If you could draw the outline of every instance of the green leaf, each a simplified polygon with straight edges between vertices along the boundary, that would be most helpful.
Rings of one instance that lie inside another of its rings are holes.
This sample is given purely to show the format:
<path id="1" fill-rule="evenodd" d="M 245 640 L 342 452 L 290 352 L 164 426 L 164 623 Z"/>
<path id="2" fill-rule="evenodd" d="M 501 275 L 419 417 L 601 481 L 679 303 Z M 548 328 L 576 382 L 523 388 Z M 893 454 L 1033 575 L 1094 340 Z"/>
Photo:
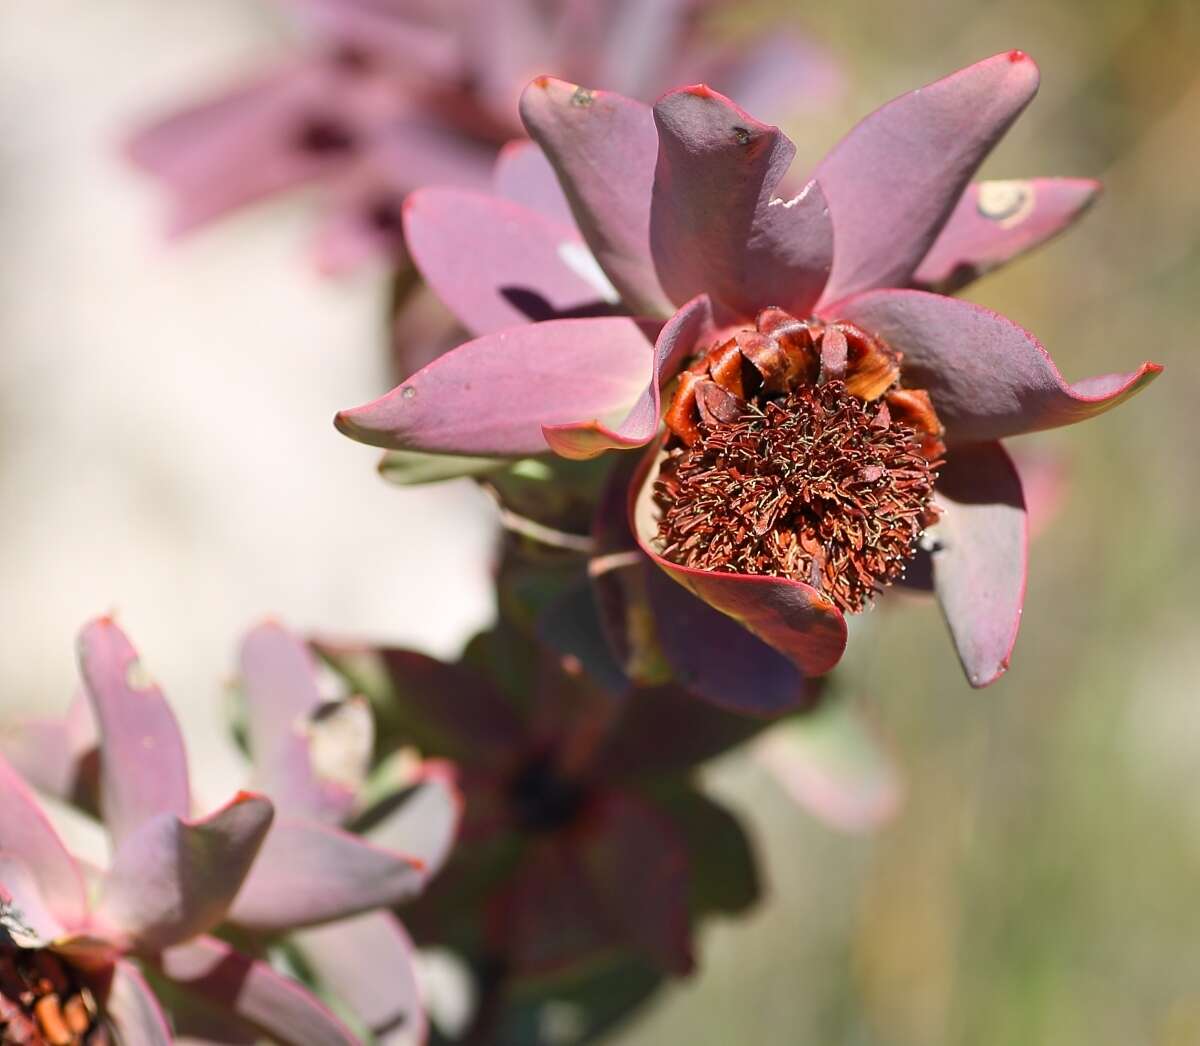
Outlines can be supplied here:
<path id="1" fill-rule="evenodd" d="M 407 451 L 389 451 L 384 454 L 378 465 L 379 473 L 388 481 L 401 486 L 421 485 L 459 478 L 479 476 L 500 472 L 511 464 L 511 459 L 490 457 L 473 457 L 435 454 Z"/>

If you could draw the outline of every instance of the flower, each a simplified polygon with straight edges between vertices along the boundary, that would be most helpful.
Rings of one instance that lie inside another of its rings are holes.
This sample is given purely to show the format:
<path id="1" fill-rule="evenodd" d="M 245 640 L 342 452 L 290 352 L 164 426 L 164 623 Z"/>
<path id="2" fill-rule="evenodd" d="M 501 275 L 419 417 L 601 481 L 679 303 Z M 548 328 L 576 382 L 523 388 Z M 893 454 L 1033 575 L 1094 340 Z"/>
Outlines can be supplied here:
<path id="1" fill-rule="evenodd" d="M 444 355 L 378 401 L 338 415 L 341 431 L 374 446 L 448 454 L 588 456 L 652 444 L 628 492 L 632 525 L 641 549 L 669 577 L 791 659 L 801 672 L 818 676 L 837 664 L 846 644 L 846 617 L 927 554 L 936 591 L 970 684 L 986 686 L 1006 670 L 1017 633 L 1027 568 L 1026 515 L 1021 483 L 1000 439 L 1083 420 L 1125 401 L 1161 372 L 1156 364 L 1067 384 L 1035 337 L 994 312 L 939 294 L 1048 238 L 1073 220 L 1096 191 L 1095 183 L 1054 179 L 971 185 L 970 176 L 1037 90 L 1038 70 L 1028 55 L 1015 51 L 994 56 L 893 101 L 861 121 L 800 184 L 790 180 L 792 142 L 704 85 L 670 91 L 652 109 L 623 97 L 541 77 L 522 96 L 522 117 L 556 173 L 579 228 L 508 201 L 450 189 L 423 190 L 410 200 L 406 221 L 415 259 L 432 286 L 480 337 Z M 540 299 L 567 316 L 514 328 L 512 303 Z M 590 316 L 601 284 L 591 260 L 630 316 Z M 506 247 L 473 247 L 505 221 L 513 256 L 499 269 Z M 665 438 L 659 436 L 663 390 L 673 379 Z"/>
<path id="2" fill-rule="evenodd" d="M 426 1026 L 411 942 L 389 907 L 421 890 L 445 860 L 457 829 L 461 803 L 451 766 L 434 760 L 411 767 L 394 786 L 368 803 L 366 774 L 374 742 L 372 712 L 361 697 L 325 701 L 318 686 L 316 665 L 304 642 L 275 622 L 265 622 L 246 634 L 241 647 L 240 679 L 245 708 L 245 737 L 253 762 L 252 784 L 270 797 L 277 815 L 246 881 L 225 914 L 225 921 L 257 935 L 289 932 L 288 941 L 323 987 L 337 996 L 372 1034 L 412 1043 L 424 1042 Z M 77 703 L 64 720 L 25 723 L 0 738 L 0 749 L 43 789 L 91 808 L 90 770 L 97 764 L 97 739 L 93 719 Z M 363 816 L 371 818 L 371 830 L 362 838 L 341 829 Z"/>
<path id="3" fill-rule="evenodd" d="M 147 679 L 128 640 L 109 618 L 87 624 L 78 640 L 83 683 L 100 732 L 98 790 L 114 849 L 107 871 L 99 871 L 76 859 L 67 850 L 21 776 L 2 758 L 0 763 L 0 969 L 0 1013 L 14 1041 L 88 1043 L 111 1041 L 103 1022 L 112 1022 L 119 1041 L 158 1044 L 172 1041 L 167 1018 L 135 959 L 172 994 L 186 999 L 193 1013 L 202 1013 L 208 1027 L 263 1033 L 285 1043 L 353 1043 L 351 1032 L 300 985 L 209 933 L 227 914 L 251 873 L 274 818 L 272 803 L 260 794 L 243 792 L 212 814 L 193 819 L 185 753 L 175 720 L 159 689 Z M 19 1029 L 34 1037 L 19 1041 Z"/>
<path id="4" fill-rule="evenodd" d="M 307 183 L 320 182 L 330 199 L 316 246 L 317 263 L 327 271 L 342 271 L 373 255 L 401 253 L 401 204 L 408 191 L 421 184 L 483 185 L 498 146 L 523 132 L 515 116 L 519 91 L 531 75 L 546 71 L 612 83 L 621 90 L 649 97 L 680 79 L 703 74 L 742 93 L 798 102 L 828 96 L 838 81 L 830 60 L 809 43 L 788 34 L 776 34 L 746 50 L 705 44 L 696 24 L 705 0 L 648 4 L 632 0 L 448 0 L 442 3 L 402 0 L 383 5 L 367 0 L 305 0 L 285 6 L 296 8 L 307 35 L 291 59 L 222 95 L 154 122 L 133 137 L 128 150 L 135 164 L 164 181 L 173 199 L 169 231 L 179 235 L 246 203 Z"/>
<path id="5" fill-rule="evenodd" d="M 483 983 L 482 1019 L 498 1019 L 492 1005 L 509 1013 L 549 978 L 556 982 L 630 962 L 652 986 L 665 974 L 686 974 L 693 966 L 691 926 L 703 911 L 742 911 L 758 892 L 753 858 L 736 819 L 695 787 L 691 772 L 702 761 L 753 735 L 761 723 L 697 703 L 677 686 L 632 687 L 595 639 L 597 627 L 586 585 L 549 598 L 528 627 L 506 613 L 497 627 L 474 640 L 460 663 L 446 663 L 412 651 L 319 642 L 321 655 L 356 685 L 374 678 L 373 700 L 421 750 L 456 761 L 466 802 L 462 834 L 442 875 L 409 911 L 408 921 L 418 939 L 453 949 L 468 959 Z M 688 716 L 689 729 L 677 730 L 680 716 Z"/>

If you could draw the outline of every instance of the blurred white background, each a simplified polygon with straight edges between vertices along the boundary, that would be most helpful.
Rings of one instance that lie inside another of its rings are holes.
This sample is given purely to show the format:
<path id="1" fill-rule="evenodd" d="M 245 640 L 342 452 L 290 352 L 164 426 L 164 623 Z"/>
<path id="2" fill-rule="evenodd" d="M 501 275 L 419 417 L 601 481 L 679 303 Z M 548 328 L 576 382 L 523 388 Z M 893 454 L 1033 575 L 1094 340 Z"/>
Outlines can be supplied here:
<path id="1" fill-rule="evenodd" d="M 282 42 L 259 6 L 228 0 L 176 4 L 153 0 L 41 0 L 0 6 L 0 636 L 0 709 L 5 715 L 63 707 L 75 687 L 73 638 L 85 618 L 113 609 L 180 713 L 205 795 L 217 798 L 234 784 L 220 700 L 242 630 L 269 613 L 297 627 L 393 639 L 446 655 L 488 616 L 491 511 L 470 485 L 398 493 L 375 475 L 375 453 L 336 434 L 330 421 L 335 410 L 370 399 L 389 388 L 383 340 L 384 277 L 377 273 L 335 285 L 313 274 L 303 253 L 312 213 L 303 198 L 258 207 L 174 246 L 161 239 L 162 199 L 120 157 L 120 136 L 156 102 L 160 108 L 246 69 Z"/>

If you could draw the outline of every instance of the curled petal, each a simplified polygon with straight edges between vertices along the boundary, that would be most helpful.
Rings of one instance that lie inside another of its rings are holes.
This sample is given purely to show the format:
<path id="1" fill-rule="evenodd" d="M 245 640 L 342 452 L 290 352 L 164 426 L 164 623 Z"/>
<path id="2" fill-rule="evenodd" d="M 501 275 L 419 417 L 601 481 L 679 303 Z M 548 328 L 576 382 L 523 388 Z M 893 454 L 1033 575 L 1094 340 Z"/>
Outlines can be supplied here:
<path id="1" fill-rule="evenodd" d="M 933 585 L 969 682 L 975 687 L 987 686 L 1007 670 L 1020 623 L 1026 581 L 1028 534 L 1025 506 L 1020 480 L 1012 462 L 1000 443 L 990 443 L 953 450 L 938 480 L 936 501 L 944 510 L 940 521 L 926 534 L 931 550 Z"/>
<path id="2" fill-rule="evenodd" d="M 84 921 L 87 910 L 85 886 L 81 873 L 25 782 L 4 759 L 0 760 L 0 852 L 19 860 L 27 869 L 48 912 L 69 930 Z"/>
<path id="3" fill-rule="evenodd" d="M 803 716 L 791 717 L 766 733 L 757 747 L 758 757 L 795 802 L 834 828 L 853 833 L 870 831 L 889 819 L 897 810 L 904 790 L 900 772 L 874 726 L 854 701 L 833 697 Z"/>
<path id="4" fill-rule="evenodd" d="M 28 864 L 10 850 L 0 850 L 0 940 L 6 937 L 20 948 L 40 948 L 64 936 L 64 927 L 53 911 L 48 907 L 36 877 Z"/>
<path id="5" fill-rule="evenodd" d="M 142 1046 L 171 1046 L 173 1041 L 169 1025 L 158 1001 L 137 967 L 126 959 L 116 962 L 105 1006 L 119 1033 L 119 1042 Z"/>
<path id="6" fill-rule="evenodd" d="M 371 1032 L 375 1042 L 389 1046 L 421 1046 L 426 1042 L 427 1024 L 417 972 L 414 946 L 400 922 L 389 912 L 372 912 L 297 932 L 292 939 L 315 974 L 321 986 L 346 1005 Z"/>
<path id="7" fill-rule="evenodd" d="M 321 923 L 378 907 L 391 906 L 415 894 L 424 884 L 427 875 L 420 862 L 406 855 L 382 849 L 344 831 L 298 818 L 281 817 L 275 822 L 230 912 L 230 920 L 252 929 L 279 930 Z"/>
<path id="8" fill-rule="evenodd" d="M 403 209 L 407 245 L 420 271 L 440 299 L 474 335 L 483 335 L 516 325 L 571 314 L 580 315 L 608 310 L 618 298 L 572 225 L 557 223 L 519 204 L 481 193 L 447 188 L 425 188 L 409 196 Z"/>
<path id="9" fill-rule="evenodd" d="M 1025 180 L 985 181 L 970 184 L 938 237 L 913 276 L 914 285 L 947 294 L 955 292 L 986 273 L 1043 244 L 1074 223 L 1087 211 L 1101 190 L 1101 183 L 1088 179 L 1066 178 L 1037 178 Z"/>
<path id="10" fill-rule="evenodd" d="M 1039 76 L 1035 62 L 1016 50 L 989 58 L 894 100 L 863 119 L 819 164 L 814 174 L 824 191 L 838 233 L 832 273 L 822 299 L 825 303 L 873 287 L 906 286 L 960 198 L 972 174 L 1037 91 Z"/>
<path id="11" fill-rule="evenodd" d="M 985 441 L 1071 424 L 1105 412 L 1140 391 L 1163 370 L 1159 365 L 1147 361 L 1131 373 L 1101 375 L 1068 385 L 1041 344 L 1031 334 L 1005 318 L 980 306 L 935 294 L 910 290 L 882 290 L 865 293 L 827 307 L 828 316 L 850 319 L 903 354 L 902 372 L 906 385 L 927 390 L 945 430 L 948 445 Z"/>
<path id="12" fill-rule="evenodd" d="M 275 622 L 267 622 L 251 631 L 243 640 L 240 664 L 247 709 L 248 738 L 258 784 L 270 795 L 281 812 L 303 814 L 336 824 L 353 810 L 358 786 L 364 781 L 373 743 L 373 723 L 369 707 L 361 698 L 325 703 L 317 686 L 315 661 L 304 641 Z"/>
<path id="13" fill-rule="evenodd" d="M 814 690 L 794 661 L 762 640 L 737 621 L 705 601 L 703 596 L 665 576 L 663 571 L 647 562 L 646 591 L 653 611 L 658 642 L 676 680 L 693 693 L 720 707 L 748 715 L 769 716 L 808 705 L 814 698 Z"/>
<path id="14" fill-rule="evenodd" d="M 152 816 L 166 812 L 185 819 L 191 811 L 185 746 L 175 718 L 160 689 L 148 678 L 131 643 L 111 618 L 104 617 L 87 624 L 78 638 L 78 653 L 84 684 L 99 728 L 101 756 L 101 804 L 103 815 L 117 846 Z"/>
<path id="15" fill-rule="evenodd" d="M 186 992 L 199 997 L 252 1024 L 275 1041 L 292 1046 L 351 1046 L 360 1042 L 328 1009 L 298 983 L 278 973 L 268 964 L 242 954 L 225 942 L 212 937 L 201 937 L 168 949 L 155 958 L 164 975 Z"/>
<path id="16" fill-rule="evenodd" d="M 527 140 L 517 140 L 508 143 L 502 148 L 493 170 L 492 190 L 496 195 L 526 208 L 559 225 L 575 229 L 575 220 L 553 167 L 542 150 L 534 143 Z"/>
<path id="17" fill-rule="evenodd" d="M 788 658 L 804 676 L 818 676 L 832 669 L 839 662 L 848 639 L 844 617 L 832 601 L 808 584 L 781 577 L 708 571 L 676 565 L 660 556 L 657 548 L 658 514 L 653 498 L 653 484 L 662 460 L 661 452 L 652 448 L 635 478 L 631 492 L 630 510 L 633 529 L 641 548 L 670 578 L 715 609 L 734 619 L 758 638 Z"/>
<path id="18" fill-rule="evenodd" d="M 268 621 L 252 629 L 243 639 L 240 652 L 240 670 L 247 708 L 249 743 L 256 760 L 270 761 L 275 747 L 285 741 L 296 724 L 305 722 L 323 702 L 317 685 L 315 660 L 301 639 L 276 622 Z"/>
<path id="19" fill-rule="evenodd" d="M 651 211 L 651 248 L 664 291 L 678 303 L 705 292 L 745 318 L 768 306 L 778 306 L 801 317 L 809 314 L 827 279 L 833 256 L 833 225 L 820 185 L 811 182 L 789 200 L 774 195 L 796 151 L 792 142 L 775 127 L 762 124 L 721 95 L 702 85 L 670 92 L 653 107 L 659 145 Z"/>
<path id="20" fill-rule="evenodd" d="M 31 719 L 9 725 L 0 725 L 0 752 L 26 781 L 44 793 L 69 802 L 91 813 L 95 813 L 98 787 L 98 739 L 95 724 L 85 698 L 78 694 L 64 717 Z"/>
<path id="21" fill-rule="evenodd" d="M 462 818 L 464 800 L 458 785 L 453 764 L 438 760 L 426 760 L 422 765 L 412 786 L 395 802 L 386 801 L 387 811 L 360 828 L 361 834 L 374 845 L 399 852 L 419 862 L 427 878 L 436 874 L 448 857 Z"/>
<path id="22" fill-rule="evenodd" d="M 654 337 L 659 326 L 623 317 L 553 320 L 487 335 L 446 353 L 382 398 L 364 406 L 341 412 L 334 422 L 342 433 L 368 445 L 463 455 L 527 456 L 548 450 L 542 427 L 593 419 L 611 423 L 626 416 L 645 388 L 652 367 Z"/>
<path id="23" fill-rule="evenodd" d="M 662 386 L 672 378 L 686 359 L 697 352 L 706 339 L 714 334 L 714 322 L 711 303 L 707 296 L 700 295 L 687 303 L 665 324 L 656 339 L 648 383 L 620 422 L 610 427 L 597 420 L 583 419 L 567 423 L 543 426 L 545 441 L 557 454 L 574 459 L 592 458 L 609 449 L 627 449 L 645 445 L 653 438 L 659 426 Z"/>
<path id="24" fill-rule="evenodd" d="M 556 170 L 580 230 L 599 263 L 631 311 L 650 316 L 667 317 L 674 311 L 658 280 L 650 250 L 650 203 L 658 145 L 652 113 L 648 106 L 614 93 L 589 89 L 544 75 L 533 81 L 522 95 L 519 112 L 531 137 L 539 144 Z"/>
<path id="25" fill-rule="evenodd" d="M 143 952 L 159 950 L 208 930 L 223 919 L 243 883 L 269 829 L 275 811 L 266 797 L 242 793 L 225 807 L 206 818 L 186 822 L 167 812 L 146 820 L 138 830 L 123 839 L 102 882 L 96 917 L 119 933 L 134 948 Z"/>

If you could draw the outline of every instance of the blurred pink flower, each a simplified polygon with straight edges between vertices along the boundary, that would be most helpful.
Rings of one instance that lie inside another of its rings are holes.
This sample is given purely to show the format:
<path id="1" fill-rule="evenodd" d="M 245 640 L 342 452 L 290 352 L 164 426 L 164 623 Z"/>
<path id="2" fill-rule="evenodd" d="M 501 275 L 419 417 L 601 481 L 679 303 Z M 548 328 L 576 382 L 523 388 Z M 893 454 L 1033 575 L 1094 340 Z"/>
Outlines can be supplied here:
<path id="1" fill-rule="evenodd" d="M 388 908 L 420 891 L 445 861 L 459 824 L 461 800 L 450 764 L 430 760 L 413 767 L 388 800 L 388 809 L 362 838 L 341 828 L 367 809 L 366 777 L 374 745 L 373 716 L 364 699 L 324 700 L 318 687 L 317 667 L 305 644 L 277 623 L 267 622 L 250 631 L 242 642 L 240 676 L 246 716 L 246 739 L 253 762 L 252 784 L 271 799 L 276 815 L 250 870 L 222 920 L 256 933 L 290 932 L 290 940 L 323 986 L 337 996 L 371 1032 L 395 1043 L 423 1043 L 427 1025 L 410 939 Z M 99 796 L 93 786 L 95 768 L 103 762 L 103 741 L 86 706 L 77 701 L 65 719 L 33 721 L 0 731 L 0 751 L 42 790 L 94 810 Z"/>
<path id="2" fill-rule="evenodd" d="M 441 357 L 381 399 L 338 416 L 343 433 L 374 446 L 448 454 L 522 456 L 552 450 L 578 459 L 654 443 L 628 493 L 632 524 L 641 549 L 672 579 L 785 655 L 806 675 L 819 675 L 837 664 L 846 643 L 845 611 L 859 610 L 915 557 L 930 554 L 934 587 L 971 685 L 986 686 L 1006 670 L 1020 619 L 1027 560 L 1026 514 L 1020 482 L 1000 438 L 1081 421 L 1123 402 L 1160 373 L 1156 364 L 1068 384 L 1033 335 L 988 310 L 916 287 L 955 286 L 1050 237 L 1075 218 L 1096 190 L 1095 183 L 1055 179 L 970 185 L 970 176 L 1036 92 L 1039 72 L 1030 58 L 1016 51 L 995 56 L 897 99 L 864 119 L 825 157 L 805 183 L 791 180 L 792 142 L 705 86 L 673 90 L 653 106 L 541 76 L 523 94 L 522 115 L 562 185 L 554 192 L 548 167 L 526 148 L 501 158 L 494 196 L 454 189 L 424 189 L 409 200 L 405 223 L 412 254 L 427 281 L 478 337 Z M 668 442 L 658 440 L 663 386 L 682 373 L 666 413 Z M 635 316 L 595 315 L 618 305 Z"/>
<path id="3" fill-rule="evenodd" d="M 648 98 L 680 80 L 704 76 L 740 95 L 797 108 L 830 96 L 839 80 L 830 59 L 808 42 L 778 31 L 740 48 L 707 43 L 698 25 L 702 9 L 720 5 L 713 0 L 444 0 L 286 0 L 308 32 L 292 59 L 225 94 L 152 123 L 129 142 L 133 162 L 164 182 L 173 200 L 169 230 L 178 235 L 251 201 L 309 182 L 321 182 L 329 201 L 315 248 L 318 266 L 330 272 L 343 271 L 376 254 L 396 256 L 402 249 L 401 204 L 407 192 L 425 183 L 483 186 L 497 147 L 522 132 L 516 111 L 520 90 L 532 75 L 549 72 L 606 84 Z"/>
<path id="4" fill-rule="evenodd" d="M 100 730 L 98 793 L 115 851 L 106 871 L 94 869 L 70 855 L 26 784 L 9 763 L 0 758 L 0 993 L 15 1018 L 33 1022 L 47 1041 L 105 1042 L 96 1024 L 110 1018 L 119 1042 L 161 1044 L 172 1041 L 167 1018 L 134 960 L 140 960 L 203 1012 L 209 1027 L 259 1032 L 284 1043 L 351 1043 L 356 1040 L 335 1016 L 299 985 L 261 961 L 241 953 L 208 932 L 225 919 L 253 869 L 274 820 L 273 804 L 261 794 L 242 792 L 213 814 L 193 819 L 186 756 L 175 720 L 159 689 L 147 679 L 127 638 L 107 617 L 87 625 L 78 640 L 84 687 Z"/>

